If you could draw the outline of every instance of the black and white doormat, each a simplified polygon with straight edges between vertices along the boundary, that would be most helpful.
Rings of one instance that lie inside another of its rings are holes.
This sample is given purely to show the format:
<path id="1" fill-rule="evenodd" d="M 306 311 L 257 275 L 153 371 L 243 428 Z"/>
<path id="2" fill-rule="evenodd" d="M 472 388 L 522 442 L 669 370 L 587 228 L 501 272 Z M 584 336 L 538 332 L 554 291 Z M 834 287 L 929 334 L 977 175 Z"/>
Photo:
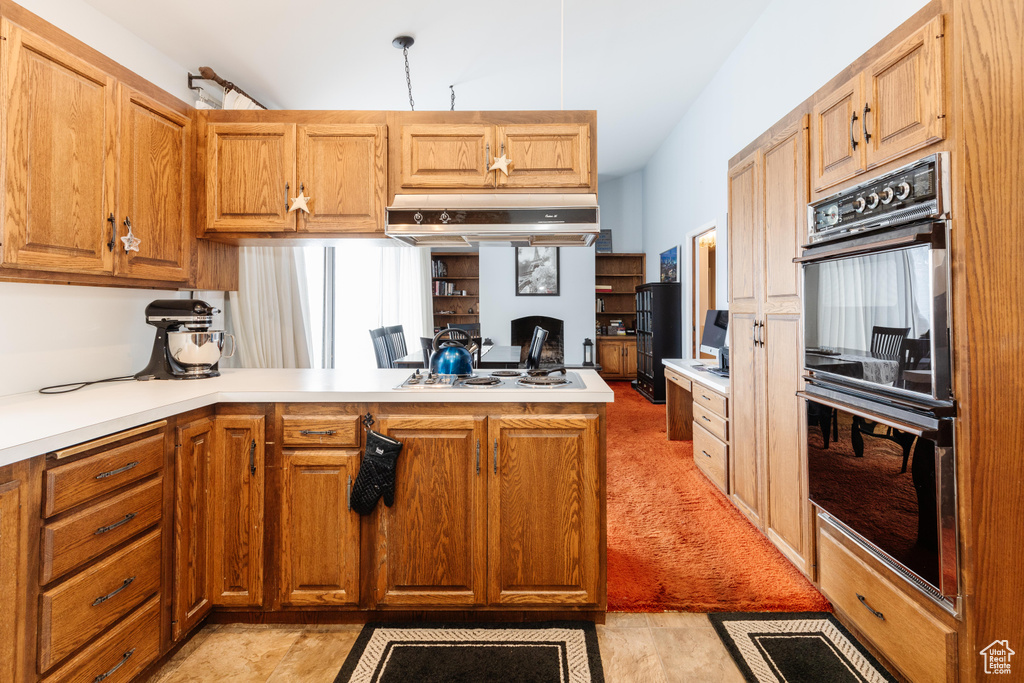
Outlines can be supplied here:
<path id="1" fill-rule="evenodd" d="M 830 614 L 818 612 L 805 613 L 713 613 L 708 615 L 716 631 L 749 683 L 819 683 L 826 680 L 832 683 L 896 683 L 896 679 Z"/>
<path id="2" fill-rule="evenodd" d="M 408 681 L 448 683 L 494 681 L 528 683 L 603 683 L 604 679 L 594 624 L 589 622 L 540 622 L 520 624 L 465 624 L 449 625 L 427 624 L 366 624 L 334 683 L 404 683 Z"/>

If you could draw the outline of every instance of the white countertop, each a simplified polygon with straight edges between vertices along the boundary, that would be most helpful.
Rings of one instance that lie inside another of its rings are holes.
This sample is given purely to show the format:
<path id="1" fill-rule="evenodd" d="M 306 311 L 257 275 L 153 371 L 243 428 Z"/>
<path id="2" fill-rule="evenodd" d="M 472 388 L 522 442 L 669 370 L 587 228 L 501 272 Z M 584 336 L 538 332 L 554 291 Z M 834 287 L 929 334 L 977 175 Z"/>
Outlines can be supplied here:
<path id="1" fill-rule="evenodd" d="M 94 385 L 68 394 L 44 395 L 32 392 L 0 398 L 0 467 L 92 439 L 192 410 L 219 403 L 336 402 L 388 402 L 491 403 L 503 402 L 558 403 L 608 403 L 614 401 L 614 393 L 594 370 L 576 370 L 587 388 L 558 390 L 490 389 L 478 391 L 442 389 L 395 390 L 411 373 L 406 369 L 328 370 L 278 369 L 274 370 L 224 369 L 221 377 L 187 381 L 124 382 Z"/>
<path id="2" fill-rule="evenodd" d="M 715 363 L 714 359 L 706 360 L 680 359 L 663 359 L 663 365 L 672 369 L 690 379 L 727 396 L 730 394 L 730 378 L 716 375 L 699 368 L 707 364 L 715 368 Z"/>

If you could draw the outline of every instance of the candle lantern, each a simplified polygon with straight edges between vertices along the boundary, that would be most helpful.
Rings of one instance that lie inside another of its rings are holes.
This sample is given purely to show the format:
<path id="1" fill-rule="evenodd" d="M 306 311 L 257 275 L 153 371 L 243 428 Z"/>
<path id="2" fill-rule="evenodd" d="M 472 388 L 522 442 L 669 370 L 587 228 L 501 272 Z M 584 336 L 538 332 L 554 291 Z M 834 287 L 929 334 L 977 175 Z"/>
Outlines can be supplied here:
<path id="1" fill-rule="evenodd" d="M 594 362 L 593 351 L 594 345 L 591 339 L 585 338 L 583 345 L 583 355 L 584 357 L 583 366 L 594 366 Z"/>

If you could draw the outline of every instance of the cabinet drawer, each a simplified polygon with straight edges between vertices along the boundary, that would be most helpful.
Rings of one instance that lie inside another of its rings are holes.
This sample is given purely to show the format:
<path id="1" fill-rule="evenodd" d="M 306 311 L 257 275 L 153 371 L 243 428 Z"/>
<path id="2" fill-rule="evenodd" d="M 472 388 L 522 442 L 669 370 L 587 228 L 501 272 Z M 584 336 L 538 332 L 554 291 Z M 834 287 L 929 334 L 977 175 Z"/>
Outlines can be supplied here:
<path id="1" fill-rule="evenodd" d="M 699 384 L 694 383 L 692 389 L 693 402 L 702 406 L 712 413 L 717 415 L 722 418 L 728 418 L 727 407 L 727 401 L 726 397 L 711 390 Z"/>
<path id="2" fill-rule="evenodd" d="M 127 683 L 159 656 L 159 634 L 160 624 L 159 597 L 154 597 L 47 678 L 43 683 L 92 683 L 100 678 L 105 683 Z"/>
<path id="3" fill-rule="evenodd" d="M 161 432 L 89 457 L 76 462 L 49 469 L 45 474 L 44 513 L 47 518 L 65 511 L 125 485 L 141 479 L 161 469 L 164 456 L 164 437 Z"/>
<path id="4" fill-rule="evenodd" d="M 693 406 L 694 424 L 704 428 L 723 441 L 727 441 L 728 437 L 727 424 L 725 419 L 711 411 L 701 403 L 698 403 L 695 399 Z"/>
<path id="5" fill-rule="evenodd" d="M 110 625 L 159 589 L 161 572 L 161 533 L 157 529 L 106 559 L 40 596 L 39 643 L 39 664 L 41 672 L 46 670 Z"/>
<path id="6" fill-rule="evenodd" d="M 157 522 L 161 519 L 163 478 L 161 477 L 132 488 L 110 499 L 87 508 L 44 527 L 41 548 L 41 582 L 45 584 L 106 551 Z"/>
<path id="7" fill-rule="evenodd" d="M 339 416 L 283 416 L 283 446 L 355 447 L 359 447 L 359 431 L 360 415 L 343 415 Z"/>
<path id="8" fill-rule="evenodd" d="M 679 373 L 666 366 L 665 371 L 665 379 L 690 392 L 692 384 L 690 380 Z"/>
<path id="9" fill-rule="evenodd" d="M 916 681 L 942 681 L 955 679 L 956 651 L 956 632 L 933 617 L 907 597 L 891 582 L 846 548 L 823 528 L 818 545 L 818 567 L 821 590 L 856 626 L 877 647 L 910 679 Z"/>
<path id="10" fill-rule="evenodd" d="M 721 490 L 726 491 L 727 487 L 727 446 L 721 441 L 701 426 L 696 425 L 693 430 L 693 456 L 695 463 Z"/>

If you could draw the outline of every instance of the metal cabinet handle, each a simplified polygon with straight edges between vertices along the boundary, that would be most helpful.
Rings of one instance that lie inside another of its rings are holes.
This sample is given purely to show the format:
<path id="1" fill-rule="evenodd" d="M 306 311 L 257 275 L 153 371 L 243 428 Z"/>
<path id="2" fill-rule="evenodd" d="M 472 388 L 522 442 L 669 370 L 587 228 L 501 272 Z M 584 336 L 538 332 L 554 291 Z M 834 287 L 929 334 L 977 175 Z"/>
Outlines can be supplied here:
<path id="1" fill-rule="evenodd" d="M 352 509 L 351 502 L 352 480 L 352 476 L 349 474 L 347 482 L 347 506 L 349 511 L 353 510 Z"/>
<path id="2" fill-rule="evenodd" d="M 874 616 L 879 619 L 884 620 L 884 614 L 875 610 L 867 604 L 866 599 L 864 596 L 858 593 L 856 595 L 861 604 Z"/>
<path id="3" fill-rule="evenodd" d="M 107 245 L 108 251 L 113 252 L 115 244 L 117 228 L 116 227 L 116 220 L 114 214 L 110 212 L 110 216 L 105 220 L 110 223 L 111 231 L 110 239 Z"/>
<path id="4" fill-rule="evenodd" d="M 94 533 L 94 535 L 101 535 L 125 524 L 135 518 L 136 513 L 132 512 L 125 515 L 123 519 L 110 525 L 98 528 Z"/>
<path id="5" fill-rule="evenodd" d="M 498 470 L 498 441 L 495 439 L 493 447 L 493 462 L 494 474 L 497 474 Z"/>
<path id="6" fill-rule="evenodd" d="M 758 325 L 755 319 L 752 323 L 752 342 L 754 347 L 757 347 L 758 343 L 757 336 Z"/>
<path id="7" fill-rule="evenodd" d="M 308 430 L 304 429 L 299 431 L 301 435 L 316 435 L 331 436 L 335 434 L 335 430 Z"/>
<path id="8" fill-rule="evenodd" d="M 703 420 L 710 423 L 712 421 L 706 416 L 703 415 L 701 416 L 702 420 Z"/>
<path id="9" fill-rule="evenodd" d="M 477 439 L 476 444 L 476 474 L 479 475 L 481 471 L 480 461 L 481 449 L 480 441 L 481 440 Z"/>
<path id="10" fill-rule="evenodd" d="M 855 138 L 854 128 L 856 123 L 858 119 L 857 113 L 855 110 L 852 114 L 849 126 L 849 130 L 850 140 L 852 150 L 857 150 L 858 142 Z"/>
<path id="11" fill-rule="evenodd" d="M 124 580 L 122 585 L 107 595 L 96 598 L 91 604 L 93 608 L 112 598 L 132 584 L 137 576 L 133 576 Z"/>
<path id="12" fill-rule="evenodd" d="M 863 110 L 862 121 L 863 138 L 865 143 L 869 142 L 872 137 L 868 131 L 867 120 L 868 113 L 872 111 L 869 105 L 869 103 L 865 103 Z"/>
<path id="13" fill-rule="evenodd" d="M 94 479 L 99 480 L 123 473 L 132 469 L 138 465 L 139 461 L 134 461 L 122 467 L 96 475 Z"/>
<path id="14" fill-rule="evenodd" d="M 489 143 L 485 143 L 485 154 L 484 159 L 485 163 L 484 167 L 486 172 L 490 173 L 490 165 L 489 161 L 490 153 Z"/>
<path id="15" fill-rule="evenodd" d="M 255 439 L 251 440 L 249 456 L 250 462 L 250 474 L 255 476 L 256 472 L 255 456 L 256 444 Z"/>
<path id="16" fill-rule="evenodd" d="M 100 683 L 107 678 L 115 673 L 118 669 L 122 667 L 135 652 L 136 648 L 133 648 L 125 653 L 124 653 L 120 661 L 113 667 L 105 673 L 98 675 L 93 679 L 93 683 Z"/>
<path id="17" fill-rule="evenodd" d="M 703 394 L 701 394 L 701 395 L 704 400 L 709 401 L 711 400 L 710 397 L 707 396 Z"/>
<path id="18" fill-rule="evenodd" d="M 289 208 L 290 188 L 290 184 L 286 181 L 285 190 L 285 207 L 286 213 Z"/>
<path id="19" fill-rule="evenodd" d="M 759 332 L 758 336 L 759 340 L 759 344 L 761 348 L 765 348 L 765 337 L 764 333 L 765 323 L 760 321 L 758 324 L 759 328 Z"/>
<path id="20" fill-rule="evenodd" d="M 712 457 L 707 451 L 703 450 L 701 451 L 706 457 L 710 458 Z"/>

